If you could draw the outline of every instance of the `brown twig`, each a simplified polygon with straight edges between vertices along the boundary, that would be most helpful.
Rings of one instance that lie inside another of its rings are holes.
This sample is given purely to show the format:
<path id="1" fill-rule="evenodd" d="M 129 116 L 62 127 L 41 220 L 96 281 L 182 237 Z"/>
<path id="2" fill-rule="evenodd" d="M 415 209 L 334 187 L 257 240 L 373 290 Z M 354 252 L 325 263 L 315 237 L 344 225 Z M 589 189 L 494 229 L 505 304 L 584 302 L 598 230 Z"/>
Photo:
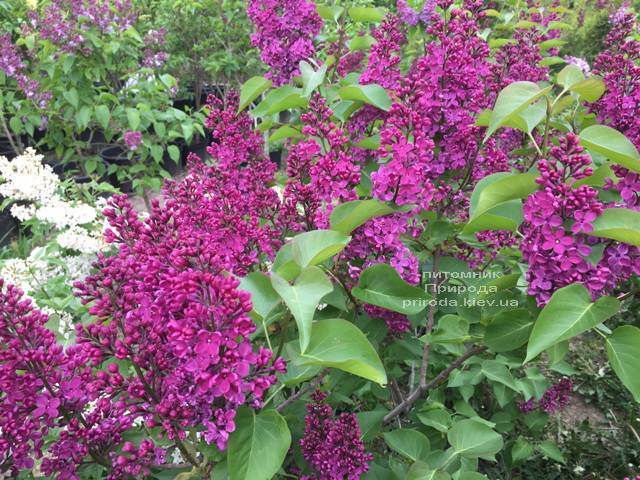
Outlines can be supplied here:
<path id="1" fill-rule="evenodd" d="M 438 386 L 448 378 L 452 371 L 459 367 L 467 360 L 471 357 L 485 350 L 486 346 L 475 346 L 466 351 L 463 355 L 459 357 L 430 381 L 422 385 L 418 385 L 402 403 L 397 406 L 386 415 L 383 420 L 385 422 L 389 422 L 405 412 L 426 392 Z"/>
<path id="2" fill-rule="evenodd" d="M 280 412 L 292 403 L 300 398 L 309 391 L 316 387 L 323 382 L 325 375 L 329 372 L 326 368 L 318 374 L 312 381 L 305 386 L 301 388 L 294 394 L 289 397 L 276 407 L 275 408 L 276 411 Z"/>

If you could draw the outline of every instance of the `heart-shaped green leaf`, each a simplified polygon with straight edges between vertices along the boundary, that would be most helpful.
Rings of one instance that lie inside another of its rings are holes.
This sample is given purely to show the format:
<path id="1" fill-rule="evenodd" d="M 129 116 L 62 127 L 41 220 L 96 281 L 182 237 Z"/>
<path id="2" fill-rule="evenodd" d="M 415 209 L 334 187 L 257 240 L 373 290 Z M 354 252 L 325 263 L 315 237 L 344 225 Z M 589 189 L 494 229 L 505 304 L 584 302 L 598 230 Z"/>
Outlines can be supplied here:
<path id="1" fill-rule="evenodd" d="M 599 298 L 596 302 L 592 302 L 590 292 L 581 284 L 572 284 L 556 291 L 541 312 L 533 327 L 529 341 L 525 362 L 530 361 L 542 352 L 557 343 L 567 340 L 600 324 L 618 312 L 620 304 L 618 300 L 607 296 Z"/>
<path id="2" fill-rule="evenodd" d="M 310 342 L 305 352 L 296 357 L 292 355 L 295 363 L 302 365 L 315 365 L 336 368 L 378 383 L 382 385 L 386 384 L 387 378 L 385 370 L 375 349 L 360 329 L 350 322 L 340 319 L 320 320 L 314 324 Z"/>
<path id="3" fill-rule="evenodd" d="M 354 297 L 366 303 L 409 315 L 418 313 L 428 306 L 429 295 L 422 289 L 411 285 L 404 281 L 393 267 L 385 264 L 377 264 L 366 269 L 360 276 L 358 286 L 354 287 L 351 292 Z"/>
<path id="4" fill-rule="evenodd" d="M 271 282 L 273 287 L 281 297 L 291 312 L 298 326 L 300 346 L 301 351 L 305 353 L 310 341 L 313 318 L 316 310 L 321 299 L 333 290 L 333 286 L 331 282 L 323 272 L 317 267 L 308 267 L 301 272 L 293 285 L 275 273 L 271 273 Z"/>

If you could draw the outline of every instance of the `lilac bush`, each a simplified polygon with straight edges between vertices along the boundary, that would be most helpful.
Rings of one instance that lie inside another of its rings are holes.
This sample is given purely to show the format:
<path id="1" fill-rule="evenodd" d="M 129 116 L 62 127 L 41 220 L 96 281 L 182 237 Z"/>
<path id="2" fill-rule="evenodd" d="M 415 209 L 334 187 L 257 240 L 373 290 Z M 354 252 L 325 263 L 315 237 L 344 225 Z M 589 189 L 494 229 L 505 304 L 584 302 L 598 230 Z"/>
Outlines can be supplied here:
<path id="1" fill-rule="evenodd" d="M 32 470 L 57 478 L 217 478 L 244 479 L 293 477 L 314 479 L 401 478 L 482 479 L 499 472 L 504 477 L 542 456 L 560 464 L 565 461 L 547 426 L 573 400 L 571 341 L 584 334 L 601 343 L 612 370 L 636 401 L 640 401 L 637 378 L 640 330 L 619 315 L 633 298 L 639 272 L 640 221 L 638 203 L 640 162 L 626 74 L 634 71 L 631 10 L 616 13 L 607 46 L 592 72 L 579 62 L 561 57 L 562 9 L 531 4 L 523 10 L 472 0 L 397 4 L 397 12 L 374 7 L 317 5 L 308 1 L 251 0 L 247 12 L 256 29 L 253 40 L 270 71 L 222 99 L 210 96 L 207 107 L 208 155 L 189 154 L 186 176 L 164 182 L 163 193 L 142 216 L 125 196 L 112 196 L 104 213 L 110 225 L 103 238 L 111 246 L 98 254 L 89 276 L 74 285 L 87 313 L 76 321 L 76 341 L 64 349 L 47 328 L 48 319 L 9 284 L 0 286 L 0 334 L 9 348 L 0 350 L 1 379 L 0 472 Z M 147 139 L 135 125 L 121 133 L 130 151 L 142 149 Z M 282 169 L 269 159 L 274 148 L 283 151 Z"/>

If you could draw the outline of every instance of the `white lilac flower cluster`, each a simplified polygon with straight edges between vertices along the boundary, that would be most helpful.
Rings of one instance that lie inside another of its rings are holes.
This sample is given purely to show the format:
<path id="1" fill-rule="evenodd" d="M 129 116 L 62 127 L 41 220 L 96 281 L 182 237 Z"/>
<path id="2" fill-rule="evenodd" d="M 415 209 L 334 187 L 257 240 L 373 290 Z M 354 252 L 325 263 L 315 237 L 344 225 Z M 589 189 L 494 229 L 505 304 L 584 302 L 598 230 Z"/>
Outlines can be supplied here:
<path id="1" fill-rule="evenodd" d="M 3 278 L 6 283 L 14 285 L 23 290 L 26 296 L 30 297 L 49 281 L 65 272 L 62 267 L 46 260 L 43 248 L 40 247 L 33 250 L 26 259 L 16 258 L 7 259 L 0 262 L 0 278 Z"/>
<path id="2" fill-rule="evenodd" d="M 27 148 L 25 152 L 10 161 L 0 155 L 0 195 L 15 202 L 10 209 L 11 214 L 21 222 L 35 219 L 50 226 L 59 231 L 56 240 L 61 247 L 83 254 L 94 254 L 104 250 L 106 246 L 102 234 L 102 222 L 99 205 L 95 207 L 85 203 L 69 200 L 61 195 L 60 180 L 49 165 L 43 164 L 43 156 L 38 154 L 33 148 Z"/>
<path id="3" fill-rule="evenodd" d="M 11 258 L 0 261 L 0 276 L 6 283 L 15 285 L 25 292 L 25 296 L 30 299 L 43 311 L 49 315 L 52 327 L 57 333 L 60 341 L 67 342 L 72 338 L 74 332 L 73 315 L 67 311 L 50 307 L 50 292 L 55 291 L 54 295 L 71 298 L 73 282 L 84 278 L 89 274 L 97 253 L 105 250 L 107 246 L 103 236 L 107 223 L 101 212 L 106 205 L 106 199 L 99 199 L 94 206 L 85 203 L 72 200 L 66 195 L 60 180 L 51 167 L 43 163 L 43 156 L 36 153 L 35 149 L 29 148 L 23 154 L 10 160 L 0 155 L 0 199 L 5 198 L 12 202 L 10 212 L 19 222 L 35 221 L 45 226 L 51 241 L 46 246 L 34 248 L 27 258 Z"/>

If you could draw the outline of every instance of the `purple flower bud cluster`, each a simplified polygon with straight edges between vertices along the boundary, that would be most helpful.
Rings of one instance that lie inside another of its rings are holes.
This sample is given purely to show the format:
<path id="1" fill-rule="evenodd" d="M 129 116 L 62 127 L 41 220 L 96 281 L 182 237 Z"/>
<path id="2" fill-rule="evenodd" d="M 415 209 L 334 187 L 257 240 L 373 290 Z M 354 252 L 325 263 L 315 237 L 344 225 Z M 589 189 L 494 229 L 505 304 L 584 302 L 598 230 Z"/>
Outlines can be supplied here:
<path id="1" fill-rule="evenodd" d="M 527 198 L 523 206 L 524 221 L 520 229 L 524 236 L 521 245 L 523 258 L 529 265 L 526 277 L 529 283 L 528 292 L 535 297 L 539 305 L 545 305 L 555 290 L 573 283 L 583 283 L 595 298 L 636 273 L 640 272 L 640 252 L 637 248 L 611 241 L 606 242 L 588 235 L 593 229 L 592 223 L 603 211 L 605 206 L 598 198 L 598 190 L 588 185 L 575 186 L 575 182 L 591 175 L 591 159 L 580 145 L 578 137 L 573 134 L 568 134 L 559 140 L 559 145 L 549 150 L 550 158 L 541 160 L 538 165 L 541 175 L 537 180 L 542 188 Z M 597 245 L 604 250 L 601 258 L 590 257 Z"/>
<path id="2" fill-rule="evenodd" d="M 45 327 L 48 317 L 33 308 L 30 301 L 23 299 L 23 292 L 0 279 L 0 337 L 3 347 L 0 352 L 0 464 L 7 464 L 16 477 L 19 470 L 33 467 L 35 458 L 40 458 L 48 430 L 54 427 L 65 395 L 61 388 L 62 378 L 71 379 L 78 373 L 63 351 L 62 347 L 56 344 L 55 335 Z M 67 399 L 73 402 L 73 395 L 66 394 Z"/>
<path id="3" fill-rule="evenodd" d="M 318 35 L 323 24 L 322 20 L 318 14 L 314 3 L 306 0 L 251 0 L 248 5 L 247 13 L 255 28 L 255 33 L 251 36 L 252 43 L 261 51 L 261 59 L 270 69 L 266 76 L 273 80 L 274 85 L 279 86 L 288 82 L 295 76 L 299 74 L 299 61 L 314 57 L 315 53 L 314 39 Z"/>
<path id="4" fill-rule="evenodd" d="M 289 226 L 295 231 L 328 227 L 328 215 L 335 204 L 357 199 L 355 188 L 360 182 L 360 165 L 355 161 L 348 145 L 348 139 L 344 132 L 330 119 L 334 112 L 326 106 L 326 100 L 317 95 L 310 100 L 308 112 L 301 115 L 305 139 L 291 146 L 287 162 L 287 173 L 289 178 L 283 192 L 283 208 L 280 221 L 283 226 Z"/>
<path id="5" fill-rule="evenodd" d="M 564 378 L 545 391 L 541 399 L 537 401 L 533 398 L 526 401 L 519 402 L 518 407 L 522 413 L 529 413 L 533 411 L 538 410 L 551 414 L 561 411 L 568 405 L 571 399 L 571 394 L 573 390 L 573 385 L 570 379 Z"/>
<path id="6" fill-rule="evenodd" d="M 406 41 L 406 34 L 404 26 L 398 17 L 391 15 L 387 15 L 379 27 L 373 29 L 372 35 L 376 42 L 370 49 L 367 66 L 360 77 L 360 83 L 365 84 L 376 83 L 386 88 L 393 89 L 397 88 L 402 75 L 400 69 L 401 58 L 399 54 L 402 46 Z"/>
<path id="7" fill-rule="evenodd" d="M 305 432 L 300 444 L 303 456 L 314 471 L 314 475 L 303 477 L 312 480 L 358 480 L 369 468 L 369 463 L 373 460 L 373 456 L 365 451 L 364 445 L 361 439 L 361 431 L 355 415 L 351 413 L 343 413 L 334 418 L 333 409 L 325 402 L 326 394 L 318 391 L 311 395 L 314 403 L 307 405 L 307 415 L 305 419 Z"/>
<path id="8" fill-rule="evenodd" d="M 535 22 L 540 26 L 524 26 L 515 30 L 512 36 L 514 42 L 504 45 L 497 51 L 495 61 L 492 67 L 498 85 L 495 94 L 509 84 L 518 81 L 527 81 L 536 82 L 548 79 L 548 67 L 540 64 L 543 58 L 539 46 L 541 42 L 559 37 L 561 33 L 559 30 L 548 30 L 544 28 L 551 22 L 559 19 L 559 14 L 547 9 L 533 8 L 521 13 L 521 20 L 525 22 Z M 548 55 L 557 55 L 557 48 L 548 49 Z"/>
<path id="9" fill-rule="evenodd" d="M 640 31 L 634 13 L 622 7 L 610 19 L 612 27 L 605 40 L 606 49 L 595 58 L 594 72 L 602 77 L 607 88 L 604 94 L 593 107 L 601 121 L 625 134 L 636 146 L 640 149 L 640 123 L 638 119 L 640 115 L 640 41 L 637 36 Z"/>

